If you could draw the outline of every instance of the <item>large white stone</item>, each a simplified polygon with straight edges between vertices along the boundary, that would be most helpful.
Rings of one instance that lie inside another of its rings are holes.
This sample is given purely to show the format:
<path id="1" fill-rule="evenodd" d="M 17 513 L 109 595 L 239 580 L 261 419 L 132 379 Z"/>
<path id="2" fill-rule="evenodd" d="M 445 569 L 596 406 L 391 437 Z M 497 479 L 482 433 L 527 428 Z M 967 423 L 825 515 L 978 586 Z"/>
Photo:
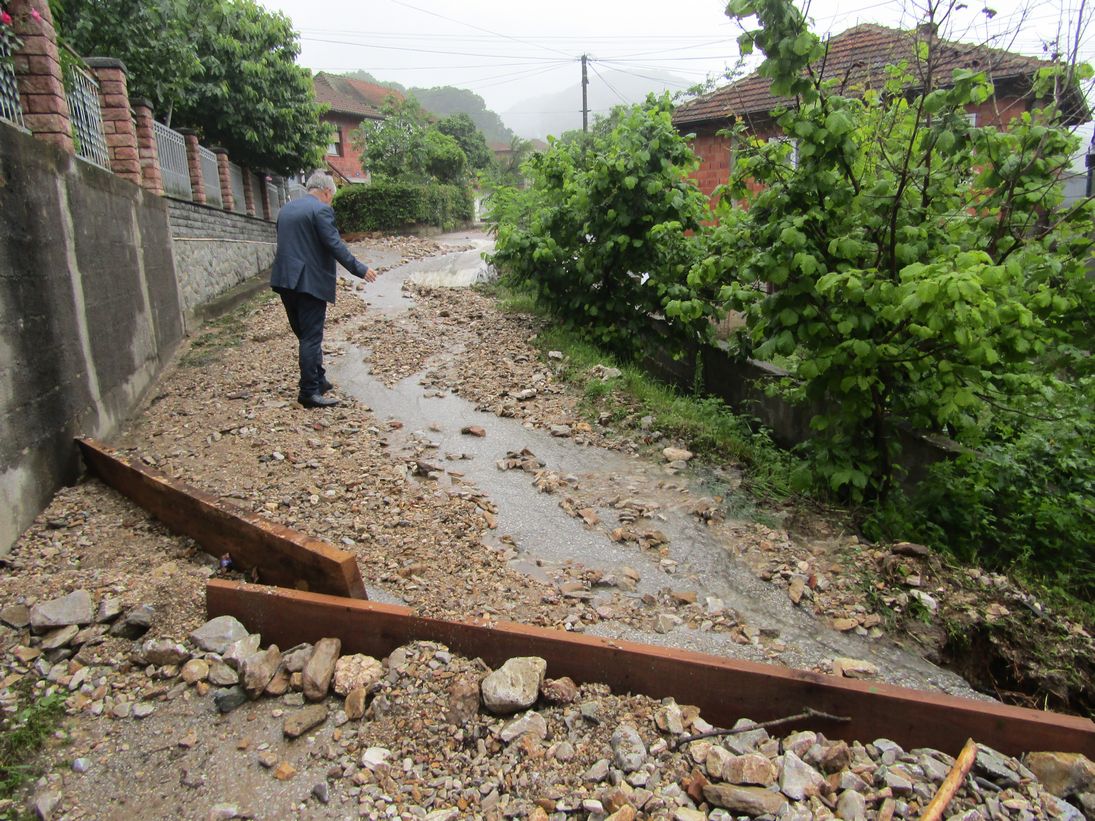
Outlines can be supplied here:
<path id="1" fill-rule="evenodd" d="M 481 693 L 484 706 L 490 712 L 501 715 L 513 713 L 530 707 L 536 702 L 546 671 L 547 664 L 544 659 L 537 657 L 516 657 L 508 660 L 497 670 L 486 676 L 481 683 Z"/>

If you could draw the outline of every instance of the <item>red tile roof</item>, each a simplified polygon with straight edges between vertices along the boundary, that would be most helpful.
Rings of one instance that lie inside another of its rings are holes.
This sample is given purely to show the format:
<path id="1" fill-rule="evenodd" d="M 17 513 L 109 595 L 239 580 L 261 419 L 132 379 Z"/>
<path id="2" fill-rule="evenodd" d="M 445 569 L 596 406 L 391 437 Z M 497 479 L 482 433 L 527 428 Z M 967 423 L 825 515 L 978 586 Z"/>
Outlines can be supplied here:
<path id="1" fill-rule="evenodd" d="M 845 83 L 853 88 L 880 87 L 886 80 L 885 67 L 904 60 L 914 63 L 915 43 L 925 36 L 915 31 L 901 31 L 873 24 L 862 24 L 833 36 L 827 41 L 828 53 L 825 59 L 824 72 L 827 77 L 843 78 Z M 725 120 L 732 116 L 765 115 L 788 100 L 778 98 L 769 93 L 770 80 L 754 73 L 736 82 L 681 104 L 674 113 L 674 121 L 678 126 Z M 1029 79 L 1034 72 L 1053 63 L 997 49 L 948 41 L 939 41 L 936 70 L 941 77 L 950 78 L 953 70 L 962 68 L 986 71 L 993 81 Z"/>
<path id="2" fill-rule="evenodd" d="M 404 95 L 396 90 L 364 81 L 342 76 L 321 72 L 315 75 L 313 80 L 317 102 L 328 104 L 333 112 L 349 114 L 362 117 L 381 118 L 380 106 L 390 94 L 402 100 Z"/>

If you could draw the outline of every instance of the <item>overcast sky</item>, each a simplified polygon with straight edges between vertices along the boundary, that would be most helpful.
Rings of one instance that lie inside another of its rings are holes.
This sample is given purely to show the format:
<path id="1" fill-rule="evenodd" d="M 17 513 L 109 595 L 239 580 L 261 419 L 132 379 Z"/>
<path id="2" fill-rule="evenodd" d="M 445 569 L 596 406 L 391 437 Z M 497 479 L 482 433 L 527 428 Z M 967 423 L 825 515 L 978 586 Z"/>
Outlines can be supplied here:
<path id="1" fill-rule="evenodd" d="M 489 107 L 501 113 L 521 99 L 569 87 L 580 80 L 580 54 L 592 56 L 590 80 L 612 69 L 634 73 L 671 72 L 693 83 L 736 63 L 738 25 L 725 16 L 721 0 L 672 0 L 663 4 L 638 0 L 559 0 L 548 3 L 527 3 L 510 0 L 465 0 L 461 4 L 433 0 L 260 0 L 266 8 L 286 12 L 301 35 L 301 64 L 311 69 L 339 72 L 363 68 L 382 80 L 393 80 L 408 86 L 452 85 L 472 89 L 485 99 Z M 988 4 L 997 12 L 990 21 L 981 12 L 983 0 L 969 0 L 971 7 L 959 13 L 955 39 L 982 41 L 990 34 L 999 36 L 998 45 L 1034 56 L 1042 54 L 1042 41 L 1056 39 L 1059 21 L 1073 17 L 1080 0 L 1052 0 L 1036 4 L 1028 0 L 1002 0 Z M 815 0 L 809 10 L 817 31 L 835 33 L 861 22 L 908 27 L 916 17 L 910 3 L 902 0 Z M 1095 60 L 1095 26 L 1082 37 L 1080 53 L 1086 60 Z M 1022 7 L 1029 9 L 1023 22 Z"/>

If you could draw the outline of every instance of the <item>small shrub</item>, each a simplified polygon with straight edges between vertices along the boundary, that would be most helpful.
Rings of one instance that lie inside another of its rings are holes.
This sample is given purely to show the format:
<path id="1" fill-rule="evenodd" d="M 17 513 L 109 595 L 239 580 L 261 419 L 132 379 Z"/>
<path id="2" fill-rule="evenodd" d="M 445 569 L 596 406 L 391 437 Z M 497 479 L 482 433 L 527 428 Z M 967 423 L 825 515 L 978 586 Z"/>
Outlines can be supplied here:
<path id="1" fill-rule="evenodd" d="M 468 187 L 435 183 L 421 184 L 387 180 L 377 180 L 367 185 L 350 185 L 339 190 L 333 204 L 340 229 L 345 232 L 396 231 L 420 225 L 435 226 L 447 230 L 473 218 L 473 197 Z"/>

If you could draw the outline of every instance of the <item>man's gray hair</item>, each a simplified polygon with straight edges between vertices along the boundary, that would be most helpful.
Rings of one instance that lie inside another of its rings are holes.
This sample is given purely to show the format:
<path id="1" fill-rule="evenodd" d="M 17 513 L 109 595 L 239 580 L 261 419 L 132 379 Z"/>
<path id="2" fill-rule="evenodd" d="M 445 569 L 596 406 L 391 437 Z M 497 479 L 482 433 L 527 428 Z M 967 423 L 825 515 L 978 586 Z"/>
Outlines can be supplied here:
<path id="1" fill-rule="evenodd" d="M 306 189 L 310 191 L 314 190 L 329 191 L 333 192 L 337 189 L 331 176 L 322 171 L 315 171 L 308 179 L 306 185 Z"/>

